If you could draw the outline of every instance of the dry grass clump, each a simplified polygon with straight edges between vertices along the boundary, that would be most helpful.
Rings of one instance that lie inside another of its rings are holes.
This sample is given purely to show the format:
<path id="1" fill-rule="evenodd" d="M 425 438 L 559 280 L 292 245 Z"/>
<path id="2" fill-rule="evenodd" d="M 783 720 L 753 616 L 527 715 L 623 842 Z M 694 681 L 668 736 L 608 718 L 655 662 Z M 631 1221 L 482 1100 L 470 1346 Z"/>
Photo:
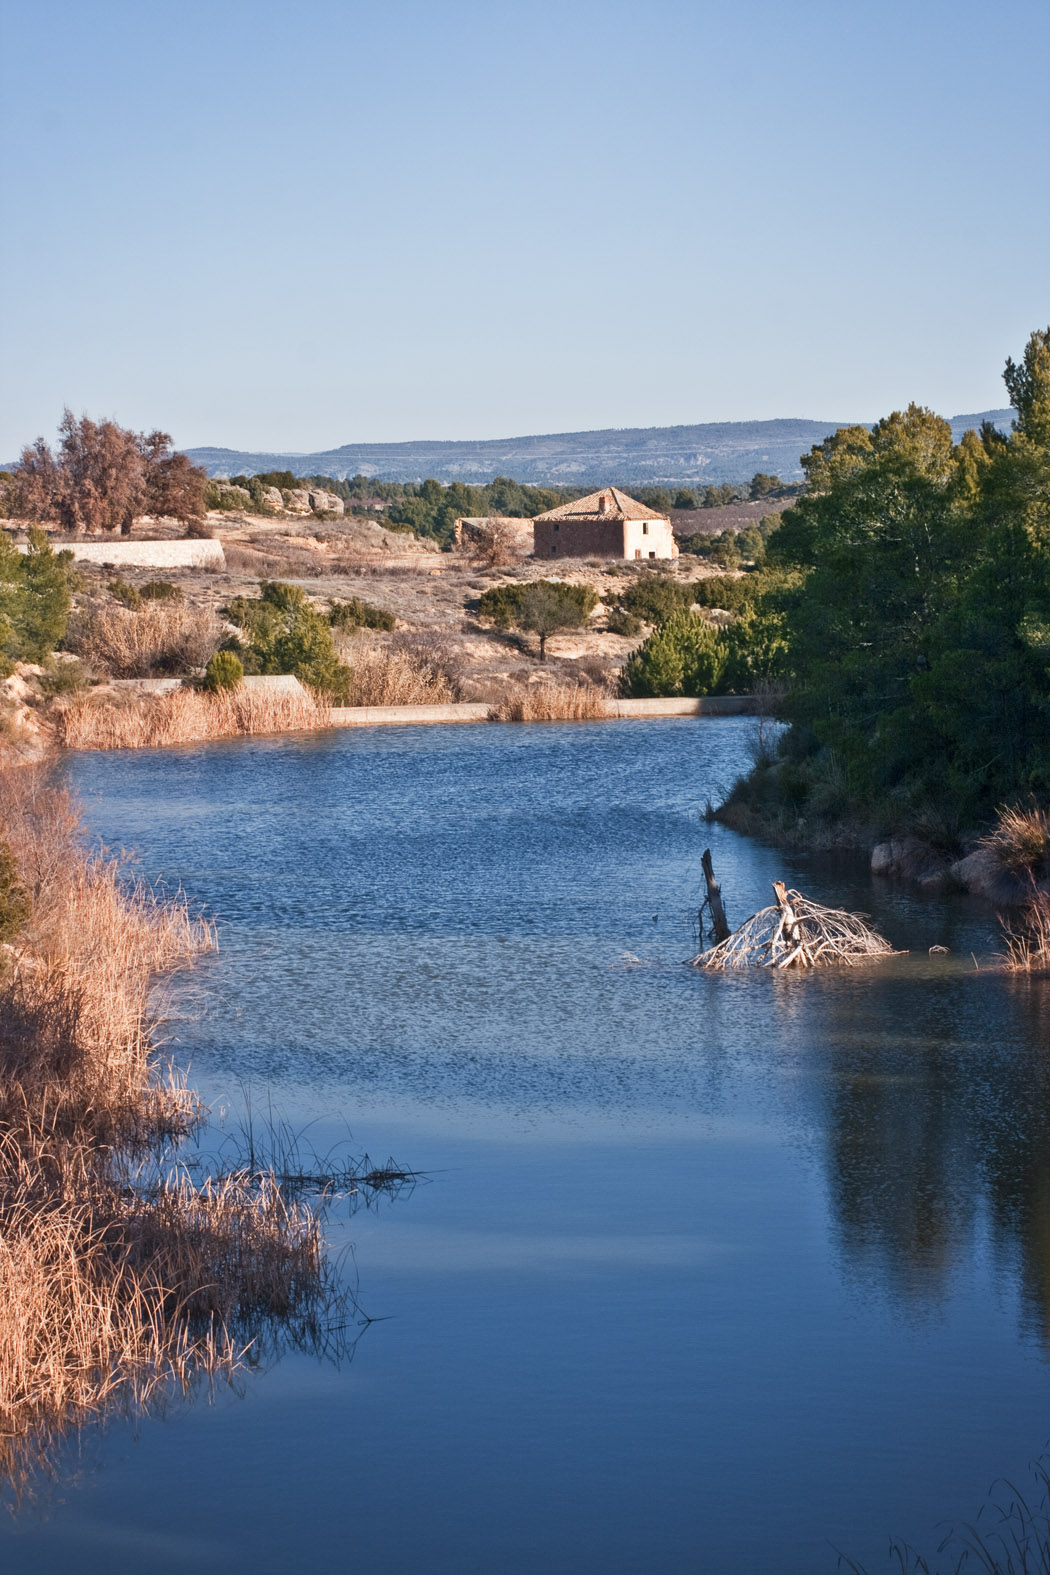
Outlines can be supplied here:
<path id="1" fill-rule="evenodd" d="M 398 647 L 373 647 L 355 642 L 340 652 L 350 665 L 350 678 L 344 703 L 349 706 L 378 706 L 449 703 L 457 698 L 452 683 L 440 667 L 415 651 Z"/>
<path id="2" fill-rule="evenodd" d="M 815 904 L 796 891 L 786 891 L 780 883 L 774 883 L 777 902 L 751 917 L 725 940 L 693 959 L 693 965 L 715 971 L 730 971 L 756 967 L 786 968 L 791 967 L 852 966 L 859 961 L 895 955 L 894 950 L 882 936 L 868 927 L 861 916 Z"/>
<path id="3" fill-rule="evenodd" d="M 1043 809 L 1033 806 L 1028 808 L 1004 807 L 999 810 L 995 824 L 978 845 L 989 852 L 1002 870 L 1015 875 L 1031 872 L 1033 877 L 1050 870 L 1050 816 Z"/>
<path id="4" fill-rule="evenodd" d="M 298 695 L 243 687 L 219 692 L 181 688 L 164 695 L 139 698 L 134 704 L 119 704 L 87 696 L 77 697 L 54 716 L 57 740 L 65 747 L 79 749 L 106 749 L 152 747 L 245 735 L 317 730 L 332 725 L 329 705 L 306 690 Z"/>
<path id="5" fill-rule="evenodd" d="M 1031 896 L 1020 908 L 1008 914 L 998 915 L 1006 948 L 1005 965 L 1010 972 L 1041 972 L 1050 970 L 1050 895 L 1033 888 Z"/>
<path id="6" fill-rule="evenodd" d="M 546 682 L 530 686 L 520 694 L 510 696 L 494 706 L 489 713 L 490 720 L 503 722 L 574 721 L 607 719 L 611 715 L 607 695 L 594 685 L 585 683 L 563 684 Z"/>
<path id="7" fill-rule="evenodd" d="M 147 600 L 141 607 L 133 609 L 117 605 L 99 608 L 70 620 L 65 644 L 98 672 L 117 678 L 143 678 L 185 673 L 205 665 L 220 644 L 225 630 L 214 612 L 175 601 Z"/>
<path id="8" fill-rule="evenodd" d="M 233 1373 L 249 1344 L 279 1325 L 304 1341 L 317 1337 L 333 1304 L 316 1213 L 284 1196 L 272 1175 L 240 1170 L 197 1186 L 161 1160 L 158 1145 L 187 1131 L 200 1114 L 195 1099 L 156 1070 L 150 992 L 155 979 L 214 946 L 213 929 L 190 914 L 184 901 L 164 904 L 142 886 L 127 882 L 119 865 L 83 850 L 72 805 L 37 770 L 16 768 L 0 773 L 0 833 L 17 871 L 21 908 L 0 981 L 0 1460 L 0 1470 L 17 1493 L 42 1466 L 65 1430 L 120 1408 L 131 1410 L 204 1377 Z"/>

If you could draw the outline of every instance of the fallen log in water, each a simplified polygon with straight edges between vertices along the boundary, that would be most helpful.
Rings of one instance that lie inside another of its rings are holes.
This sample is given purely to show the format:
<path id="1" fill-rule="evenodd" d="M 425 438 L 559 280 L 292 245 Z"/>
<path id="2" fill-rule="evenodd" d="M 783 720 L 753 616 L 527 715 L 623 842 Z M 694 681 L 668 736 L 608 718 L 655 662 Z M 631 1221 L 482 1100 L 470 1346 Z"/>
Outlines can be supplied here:
<path id="1" fill-rule="evenodd" d="M 839 965 L 851 966 L 859 960 L 895 955 L 894 950 L 884 938 L 869 928 L 860 916 L 814 904 L 797 891 L 788 891 L 783 882 L 773 882 L 775 904 L 756 913 L 726 939 L 693 959 L 691 965 L 714 970 L 735 970 L 753 967 L 800 968 Z"/>

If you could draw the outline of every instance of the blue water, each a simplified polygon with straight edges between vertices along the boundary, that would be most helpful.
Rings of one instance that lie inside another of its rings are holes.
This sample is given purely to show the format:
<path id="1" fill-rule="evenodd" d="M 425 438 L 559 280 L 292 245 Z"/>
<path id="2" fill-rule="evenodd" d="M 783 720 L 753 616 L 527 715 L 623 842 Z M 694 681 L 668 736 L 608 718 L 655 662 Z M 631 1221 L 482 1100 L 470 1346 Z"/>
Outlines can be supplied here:
<path id="1" fill-rule="evenodd" d="M 267 1104 L 322 1149 L 337 1141 L 427 1173 L 408 1195 L 331 1224 L 331 1241 L 373 1322 L 342 1367 L 293 1354 L 238 1387 L 83 1441 L 76 1470 L 0 1531 L 4 1568 L 29 1572 L 283 1572 L 363 1567 L 394 1575 L 810 1574 L 836 1569 L 835 1546 L 881 1570 L 891 1532 L 934 1548 L 940 1521 L 972 1516 L 994 1476 L 1021 1472 L 1050 1438 L 1050 1078 L 1046 987 L 974 968 L 995 946 L 993 916 L 965 899 L 929 899 L 873 882 L 858 864 L 786 856 L 701 820 L 746 760 L 747 720 L 558 726 L 390 729 L 70 759 L 90 827 L 112 847 L 136 848 L 145 874 L 185 889 L 220 920 L 222 948 L 178 994 L 170 1049 L 214 1108 L 210 1142 Z M 689 970 L 704 846 L 711 845 L 733 923 L 764 904 L 778 875 L 822 900 L 863 908 L 909 957 L 877 969 L 808 977 L 713 976 Z"/>

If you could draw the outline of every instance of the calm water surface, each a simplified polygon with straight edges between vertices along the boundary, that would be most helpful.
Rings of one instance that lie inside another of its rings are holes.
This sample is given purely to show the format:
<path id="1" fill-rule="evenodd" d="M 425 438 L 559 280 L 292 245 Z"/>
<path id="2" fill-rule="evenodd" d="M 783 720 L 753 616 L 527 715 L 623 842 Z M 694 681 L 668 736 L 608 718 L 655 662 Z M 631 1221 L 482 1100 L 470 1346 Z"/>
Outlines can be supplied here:
<path id="1" fill-rule="evenodd" d="M 293 1355 L 229 1392 L 84 1442 L 73 1478 L 0 1530 L 5 1568 L 29 1572 L 282 1572 L 366 1567 L 392 1575 L 634 1575 L 634 1571 L 796 1575 L 835 1570 L 834 1544 L 882 1569 L 890 1532 L 935 1546 L 938 1521 L 973 1515 L 993 1476 L 1022 1471 L 1050 1438 L 1050 1091 L 1045 990 L 974 969 L 995 943 L 985 909 L 874 884 L 857 867 L 787 857 L 701 822 L 700 813 L 744 765 L 747 721 L 394 729 L 74 759 L 68 768 L 94 830 L 112 846 L 135 847 L 147 874 L 183 886 L 222 921 L 222 953 L 199 969 L 173 1028 L 176 1054 L 228 1127 L 250 1094 L 326 1146 L 352 1132 L 354 1149 L 429 1173 L 410 1195 L 332 1226 L 372 1323 L 342 1368 Z M 692 949 L 701 851 L 710 842 L 734 923 L 768 900 L 770 880 L 782 874 L 821 900 L 865 908 L 910 958 L 879 969 L 806 978 L 707 976 L 680 966 Z M 933 943 L 951 946 L 952 960 L 925 958 Z"/>

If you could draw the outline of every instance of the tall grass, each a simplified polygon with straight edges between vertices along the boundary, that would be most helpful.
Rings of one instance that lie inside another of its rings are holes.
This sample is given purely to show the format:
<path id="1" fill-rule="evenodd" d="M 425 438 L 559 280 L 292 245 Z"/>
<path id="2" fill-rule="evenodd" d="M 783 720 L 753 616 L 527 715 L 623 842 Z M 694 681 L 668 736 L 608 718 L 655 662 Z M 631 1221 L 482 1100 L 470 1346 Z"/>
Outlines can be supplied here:
<path id="1" fill-rule="evenodd" d="M 998 915 L 1006 949 L 1004 962 L 1010 972 L 1050 972 L 1050 895 L 1034 888 L 1031 895 L 1018 909 Z"/>
<path id="2" fill-rule="evenodd" d="M 0 1471 L 16 1492 L 44 1465 L 66 1430 L 119 1409 L 133 1410 L 202 1378 L 233 1374 L 250 1344 L 278 1325 L 305 1339 L 322 1327 L 333 1303 L 316 1212 L 284 1197 L 273 1175 L 241 1169 L 197 1185 L 163 1156 L 163 1144 L 189 1131 L 200 1115 L 196 1099 L 156 1063 L 154 989 L 157 979 L 215 946 L 214 932 L 180 901 L 162 902 L 115 863 L 84 851 L 73 806 L 39 771 L 22 767 L 0 771 L 0 832 L 32 906 L 14 941 L 4 945 L 0 995 Z"/>
<path id="3" fill-rule="evenodd" d="M 72 749 L 105 749 L 154 747 L 249 734 L 267 734 L 314 730 L 332 725 L 330 706 L 310 693 L 286 694 L 242 687 L 231 691 L 213 692 L 183 688 L 165 695 L 137 698 L 133 704 L 119 704 L 80 695 L 54 715 L 57 742 Z"/>
<path id="4" fill-rule="evenodd" d="M 345 702 L 348 706 L 381 706 L 415 704 L 446 704 L 456 699 L 456 693 L 448 677 L 438 664 L 423 657 L 417 651 L 395 647 L 377 648 L 355 643 L 341 647 L 341 654 L 350 665 L 350 677 Z"/>
<path id="5" fill-rule="evenodd" d="M 148 600 L 135 609 L 117 605 L 105 607 L 71 618 L 65 645 L 98 672 L 117 678 L 141 678 L 185 673 L 206 664 L 223 639 L 223 626 L 214 612 L 171 600 Z"/>
<path id="6" fill-rule="evenodd" d="M 574 721 L 607 719 L 611 714 L 607 696 L 601 689 L 589 684 L 558 684 L 551 681 L 527 687 L 520 695 L 511 695 L 493 707 L 488 714 L 491 721 L 524 722 L 570 720 Z"/>
<path id="7" fill-rule="evenodd" d="M 935 1554 L 927 1556 L 902 1540 L 894 1538 L 888 1548 L 888 1563 L 896 1575 L 960 1575 L 964 1569 L 980 1575 L 1050 1575 L 1050 1467 L 1045 1457 L 1030 1466 L 1033 1486 L 1026 1489 L 1004 1478 L 995 1483 L 973 1521 L 953 1525 L 942 1535 Z M 840 1552 L 837 1567 L 854 1575 L 869 1575 L 867 1567 Z"/>
<path id="8" fill-rule="evenodd" d="M 1050 871 L 1050 814 L 1035 805 L 1027 808 L 1007 806 L 999 809 L 994 826 L 981 840 L 979 845 L 990 853 L 1000 869 L 1011 874 L 1025 874 L 1030 872 L 1033 876 Z"/>

